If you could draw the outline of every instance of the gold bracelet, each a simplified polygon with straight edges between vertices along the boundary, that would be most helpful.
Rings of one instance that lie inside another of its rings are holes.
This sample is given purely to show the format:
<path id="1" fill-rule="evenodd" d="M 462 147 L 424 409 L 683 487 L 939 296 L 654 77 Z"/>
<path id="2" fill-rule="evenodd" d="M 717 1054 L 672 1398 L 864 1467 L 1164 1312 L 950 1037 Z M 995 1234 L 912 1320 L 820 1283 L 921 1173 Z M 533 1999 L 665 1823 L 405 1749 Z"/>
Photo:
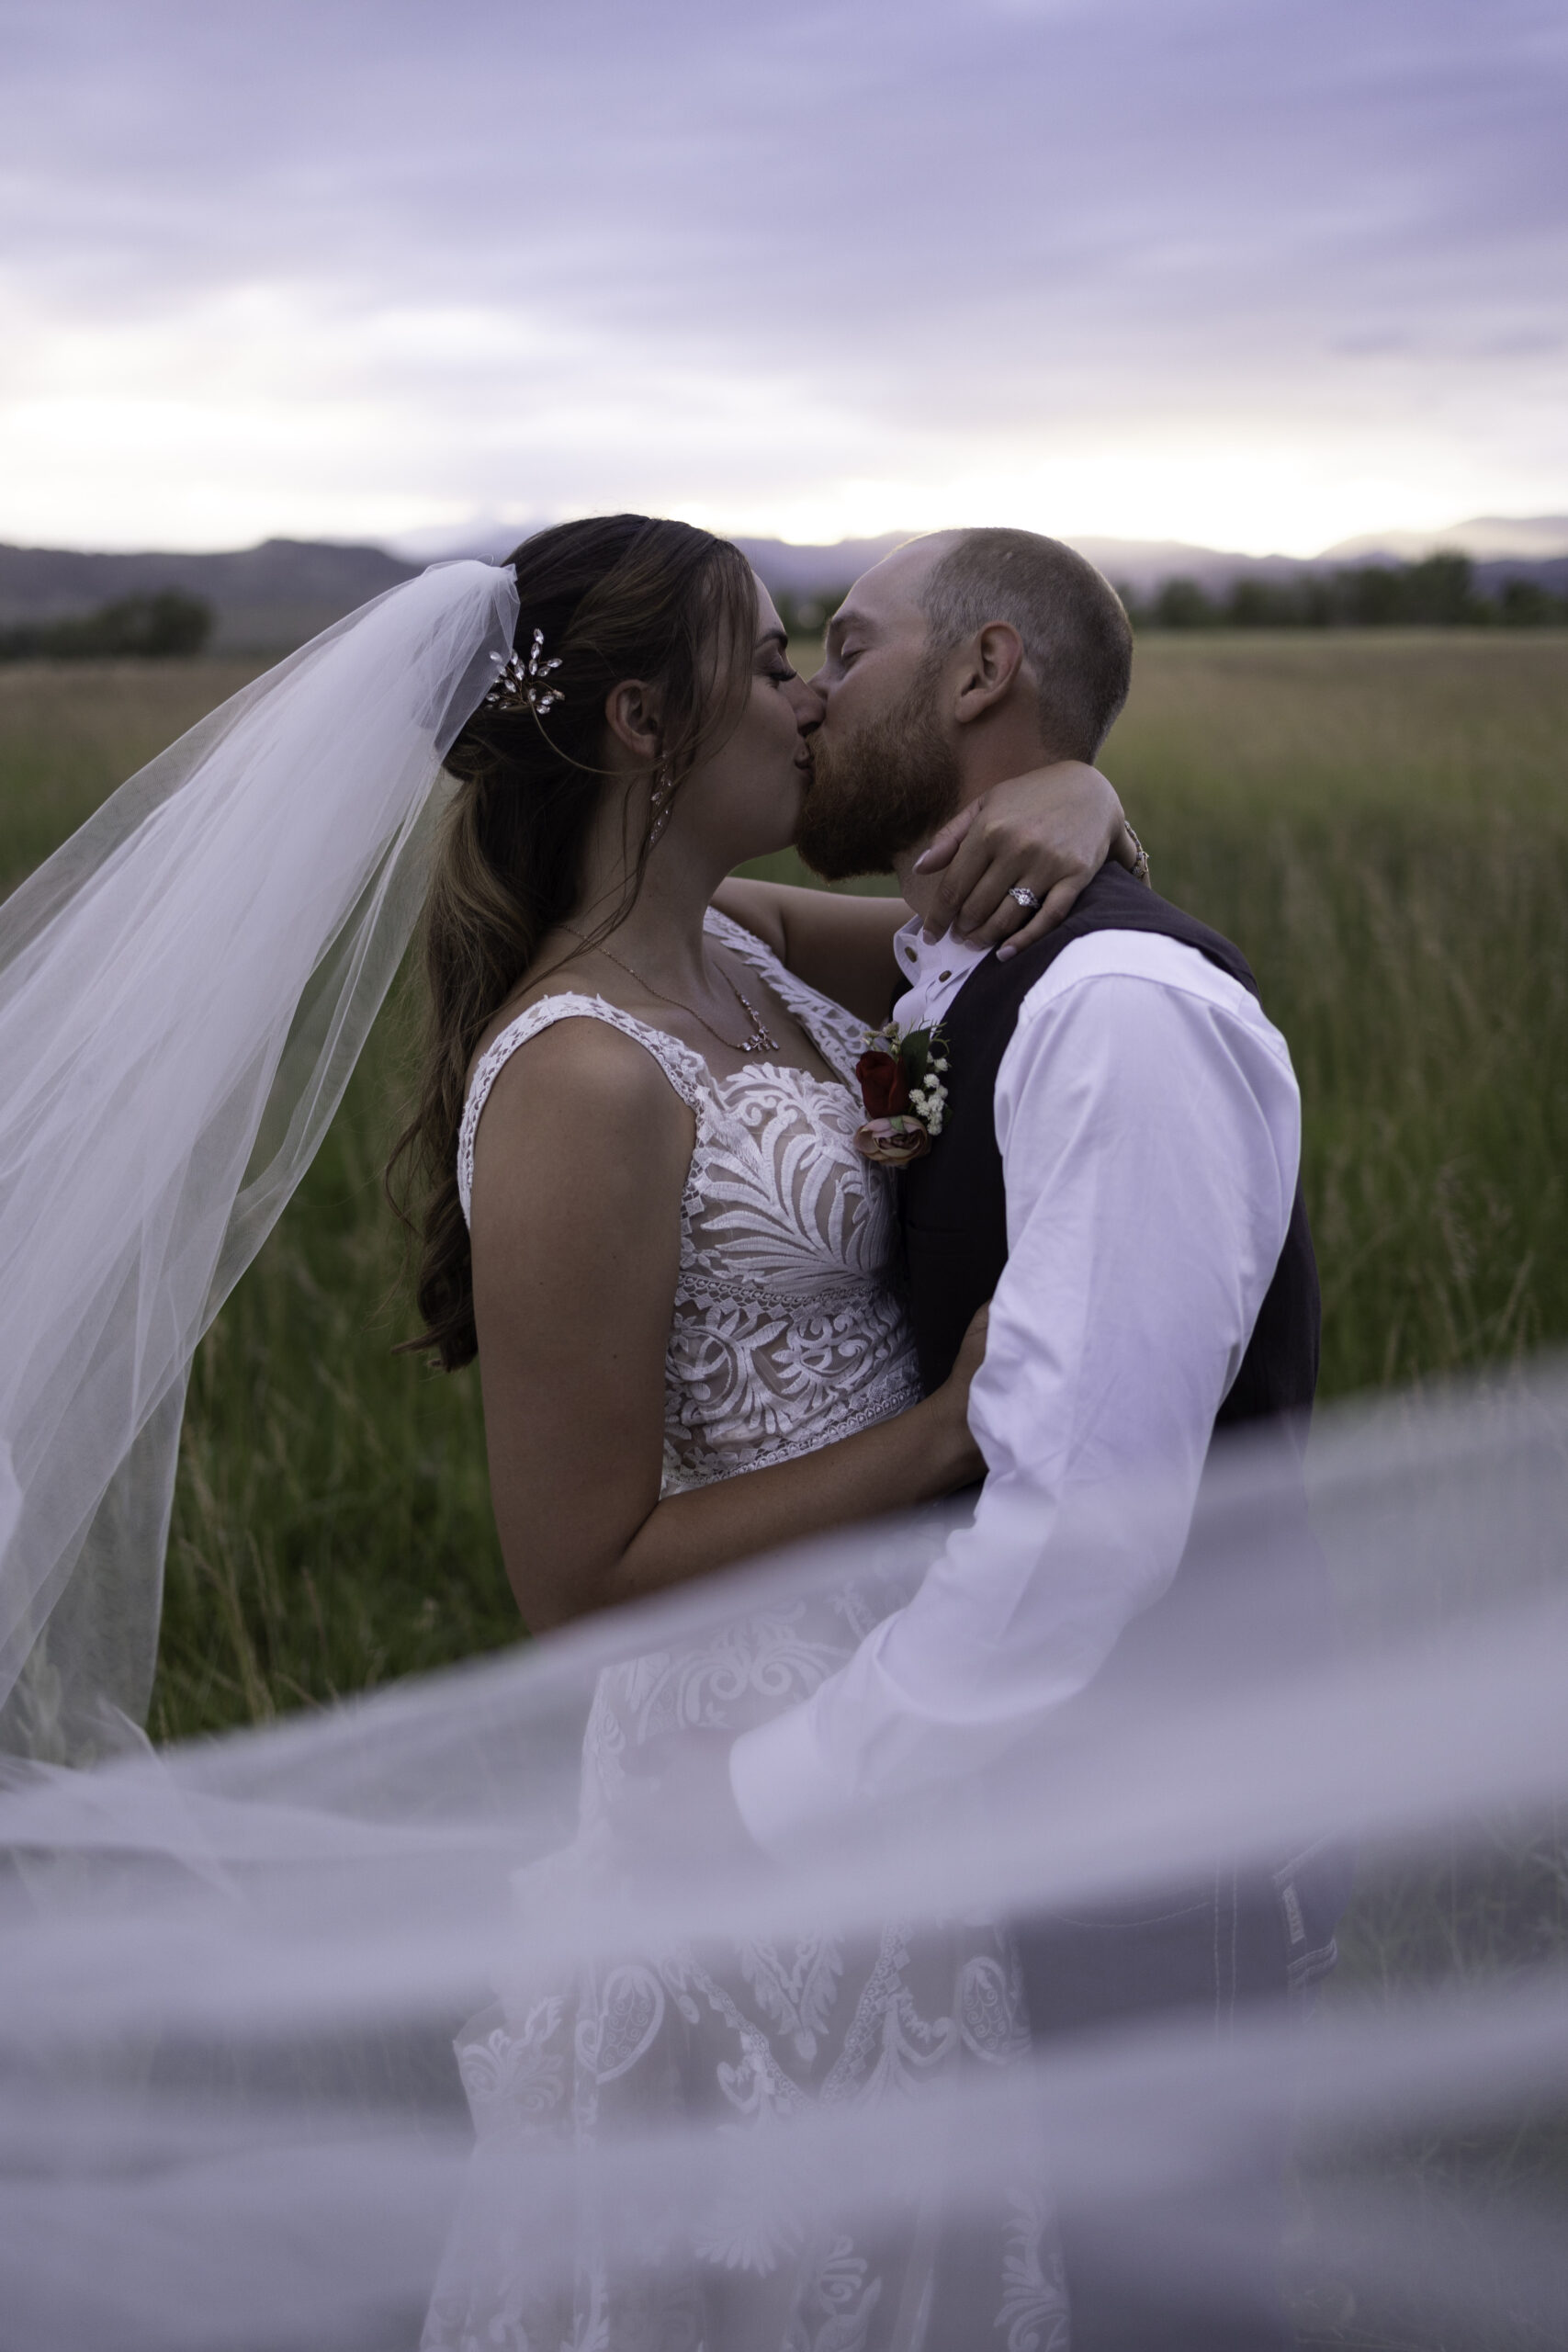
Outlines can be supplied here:
<path id="1" fill-rule="evenodd" d="M 1122 820 L 1124 830 L 1133 845 L 1135 854 L 1131 871 L 1134 878 L 1152 889 L 1148 855 L 1137 833 L 1124 814 Z"/>

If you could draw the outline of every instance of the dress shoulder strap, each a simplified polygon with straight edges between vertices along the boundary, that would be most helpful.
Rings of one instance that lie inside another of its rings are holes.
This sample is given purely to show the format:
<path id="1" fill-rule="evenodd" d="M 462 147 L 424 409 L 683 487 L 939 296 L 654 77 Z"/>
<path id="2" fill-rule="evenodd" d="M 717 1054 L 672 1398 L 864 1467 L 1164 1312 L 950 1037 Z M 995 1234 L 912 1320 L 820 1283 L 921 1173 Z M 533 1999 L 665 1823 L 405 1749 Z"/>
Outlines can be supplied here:
<path id="1" fill-rule="evenodd" d="M 773 949 L 746 927 L 710 906 L 705 916 L 705 930 L 757 970 L 818 1046 L 824 1057 L 848 1082 L 852 1080 L 853 1063 L 864 1046 L 863 1023 L 792 973 Z"/>
<path id="2" fill-rule="evenodd" d="M 710 906 L 705 913 L 704 925 L 705 933 L 739 955 L 773 982 L 781 979 L 787 985 L 796 985 L 777 956 L 758 935 L 715 907 Z"/>
<path id="3" fill-rule="evenodd" d="M 643 1047 L 660 1066 L 675 1091 L 702 1120 L 708 1103 L 702 1058 L 671 1035 L 638 1021 L 600 996 L 565 992 L 539 998 L 500 1033 L 479 1060 L 470 1081 L 459 1131 L 457 1174 L 460 1204 L 466 1223 L 470 1221 L 475 1143 L 479 1119 L 499 1074 L 513 1054 L 531 1038 L 563 1019 L 591 1018 L 615 1027 Z"/>

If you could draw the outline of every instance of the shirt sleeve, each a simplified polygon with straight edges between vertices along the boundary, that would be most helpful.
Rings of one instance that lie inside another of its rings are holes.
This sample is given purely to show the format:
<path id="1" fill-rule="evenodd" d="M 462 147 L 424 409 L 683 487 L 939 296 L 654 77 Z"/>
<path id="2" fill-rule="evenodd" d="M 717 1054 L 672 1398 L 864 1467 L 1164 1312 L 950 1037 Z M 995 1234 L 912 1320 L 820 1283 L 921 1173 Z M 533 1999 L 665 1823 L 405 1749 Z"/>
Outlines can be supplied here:
<path id="1" fill-rule="evenodd" d="M 1066 949 L 1026 999 L 998 1079 L 995 1117 L 1007 1196 L 1009 1260 L 992 1302 L 984 1363 L 971 1388 L 970 1422 L 988 1468 L 973 1524 L 953 1535 L 908 1603 L 882 1623 L 809 1700 L 737 1740 L 730 1760 L 731 1787 L 747 1830 L 763 1849 L 779 1849 L 847 1805 L 886 1800 L 985 1764 L 1094 1675 L 1131 1617 L 1160 1595 L 1181 1558 L 1216 1413 L 1236 1374 L 1286 1238 L 1300 1152 L 1299 1098 L 1285 1044 L 1247 992 L 1193 950 L 1168 940 L 1102 933 Z"/>

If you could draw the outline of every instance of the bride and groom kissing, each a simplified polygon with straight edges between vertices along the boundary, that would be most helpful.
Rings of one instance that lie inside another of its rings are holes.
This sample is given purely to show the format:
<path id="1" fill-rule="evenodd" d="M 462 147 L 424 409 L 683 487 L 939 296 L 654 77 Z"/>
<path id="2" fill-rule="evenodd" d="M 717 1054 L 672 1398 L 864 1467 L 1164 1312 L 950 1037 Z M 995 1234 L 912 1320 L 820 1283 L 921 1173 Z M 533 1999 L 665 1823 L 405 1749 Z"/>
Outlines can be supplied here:
<path id="1" fill-rule="evenodd" d="M 516 550 L 517 651 L 446 756 L 455 785 L 426 920 L 432 1023 L 421 1114 L 405 1144 L 428 1180 L 419 1298 L 428 1342 L 449 1368 L 478 1359 L 502 1551 L 525 1619 L 536 1633 L 840 1526 L 976 1488 L 974 1509 L 900 1607 L 851 1595 L 729 1628 L 724 1676 L 673 1650 L 607 1672 L 585 1738 L 584 1832 L 682 1793 L 671 1741 L 723 1794 L 735 1840 L 785 1856 L 852 1806 L 897 1804 L 996 1761 L 1041 1723 L 1160 1652 L 1190 1660 L 1214 1622 L 1188 1541 L 1215 1430 L 1246 1421 L 1298 1426 L 1316 1382 L 1319 1299 L 1298 1178 L 1301 1107 L 1288 1054 L 1235 948 L 1148 889 L 1146 863 L 1093 760 L 1129 689 L 1132 636 L 1115 594 L 1065 545 L 1014 529 L 943 533 L 903 548 L 859 581 L 831 621 L 818 675 L 797 677 L 775 612 L 732 548 L 682 525 L 619 517 L 547 530 Z M 615 2010 L 586 1978 L 569 2000 L 488 2016 L 466 2074 L 482 2141 L 531 2034 L 527 2081 L 558 2088 L 529 2126 L 593 2134 L 673 2099 L 736 2120 L 886 2086 L 888 2019 L 928 2070 L 1178 2007 L 1226 2021 L 1246 2000 L 1282 1999 L 1331 1958 L 1332 1898 L 1303 1872 L 1224 1872 L 1135 1918 L 1108 1913 L 852 1947 L 694 1951 L 619 1973 Z M 1002 2308 L 1041 2345 L 1258 2346 L 1286 2339 L 1267 2310 L 1238 2322 L 1158 2306 L 1095 2223 L 1006 2214 L 944 2256 L 931 2235 L 835 2248 L 836 2278 L 755 2245 L 695 2249 L 657 2289 L 668 2339 L 750 2347 L 818 2340 L 854 2277 L 852 2344 L 890 2344 L 913 2308 L 931 2346 L 986 2341 Z M 427 2346 L 575 2340 L 592 2309 L 608 2344 L 646 2340 L 649 2282 L 582 2273 L 579 2309 L 547 2304 L 460 2228 L 430 2315 Z M 869 1037 L 937 1032 L 945 1096 L 919 1158 L 882 1165 L 853 1079 Z M 893 871 L 902 900 L 796 889 L 733 872 L 792 840 L 826 879 Z M 1301 1588 L 1277 1622 L 1314 1623 L 1314 1561 L 1303 1542 L 1280 1572 Z"/>

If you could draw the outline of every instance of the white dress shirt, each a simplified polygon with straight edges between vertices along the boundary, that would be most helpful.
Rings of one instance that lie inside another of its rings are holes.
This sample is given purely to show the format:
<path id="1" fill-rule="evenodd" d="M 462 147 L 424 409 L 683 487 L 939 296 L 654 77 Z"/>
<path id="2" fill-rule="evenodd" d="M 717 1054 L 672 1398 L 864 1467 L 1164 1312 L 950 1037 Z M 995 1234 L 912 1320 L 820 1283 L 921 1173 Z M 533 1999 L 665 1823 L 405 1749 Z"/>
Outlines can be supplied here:
<path id="1" fill-rule="evenodd" d="M 1300 1151 L 1300 1098 L 1284 1041 L 1248 992 L 1196 950 L 1165 937 L 1107 929 L 1066 946 L 1025 996 L 996 1084 L 995 1126 L 1006 1186 L 1008 1261 L 992 1301 L 985 1358 L 970 1391 L 969 1421 L 988 1469 L 972 1525 L 955 1532 L 909 1602 L 885 1621 L 807 1701 L 736 1741 L 730 1781 L 745 1825 L 761 1847 L 780 1850 L 847 1804 L 889 1798 L 987 1762 L 1096 1673 L 1129 1620 L 1163 1592 L 1179 1563 L 1217 1411 L 1239 1367 L 1288 1232 Z M 976 948 L 921 941 L 918 922 L 899 933 L 895 953 L 912 985 L 894 1011 L 905 1028 L 941 1019 L 982 956 Z"/>

